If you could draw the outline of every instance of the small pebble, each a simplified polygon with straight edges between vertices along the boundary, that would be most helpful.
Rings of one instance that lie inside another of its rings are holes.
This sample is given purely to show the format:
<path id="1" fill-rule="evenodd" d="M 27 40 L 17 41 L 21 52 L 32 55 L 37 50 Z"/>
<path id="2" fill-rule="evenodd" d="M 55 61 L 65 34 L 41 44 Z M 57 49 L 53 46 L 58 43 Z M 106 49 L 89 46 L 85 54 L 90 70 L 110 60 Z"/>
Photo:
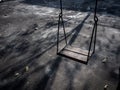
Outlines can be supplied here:
<path id="1" fill-rule="evenodd" d="M 102 61 L 102 63 L 106 63 L 107 61 L 107 57 L 105 57 Z"/>
<path id="2" fill-rule="evenodd" d="M 15 76 L 19 76 L 20 74 L 19 73 L 15 73 Z"/>
<path id="3" fill-rule="evenodd" d="M 30 69 L 29 68 L 27 65 L 25 68 L 26 72 Z"/>
<path id="4" fill-rule="evenodd" d="M 35 27 L 35 30 L 38 30 L 38 27 Z"/>
<path id="5" fill-rule="evenodd" d="M 105 90 L 107 90 L 108 86 L 107 83 L 104 87 Z"/>

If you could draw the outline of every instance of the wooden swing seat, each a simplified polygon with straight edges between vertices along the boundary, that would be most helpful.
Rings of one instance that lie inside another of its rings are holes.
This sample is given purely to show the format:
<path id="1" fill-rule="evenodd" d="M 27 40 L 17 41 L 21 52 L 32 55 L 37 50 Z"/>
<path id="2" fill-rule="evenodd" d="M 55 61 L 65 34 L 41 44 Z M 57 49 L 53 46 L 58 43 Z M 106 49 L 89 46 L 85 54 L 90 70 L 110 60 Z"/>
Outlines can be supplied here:
<path id="1" fill-rule="evenodd" d="M 88 50 L 85 50 L 78 48 L 68 45 L 62 49 L 58 54 L 59 55 L 65 56 L 66 57 L 77 61 L 80 62 L 87 64 L 88 60 Z M 90 51 L 90 57 L 92 55 L 92 51 Z"/>

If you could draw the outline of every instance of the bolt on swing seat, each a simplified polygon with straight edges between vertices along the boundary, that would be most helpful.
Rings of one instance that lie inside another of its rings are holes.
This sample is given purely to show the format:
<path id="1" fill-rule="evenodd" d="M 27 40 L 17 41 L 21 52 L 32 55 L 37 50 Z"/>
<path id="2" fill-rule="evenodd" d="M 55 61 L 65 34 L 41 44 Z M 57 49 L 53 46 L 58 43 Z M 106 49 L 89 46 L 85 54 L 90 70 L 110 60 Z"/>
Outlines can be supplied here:
<path id="1" fill-rule="evenodd" d="M 94 15 L 94 25 L 92 31 L 92 33 L 89 45 L 89 50 L 85 50 L 71 46 L 67 44 L 67 38 L 66 34 L 65 29 L 63 18 L 62 16 L 63 16 L 62 4 L 62 0 L 60 0 L 60 9 L 61 11 L 59 15 L 58 25 L 57 40 L 57 55 L 60 55 L 71 59 L 74 60 L 78 61 L 82 63 L 87 64 L 89 59 L 90 59 L 90 58 L 95 52 L 96 39 L 97 33 L 97 26 L 98 18 L 96 14 L 97 10 L 97 0 L 96 0 L 95 4 Z M 59 49 L 59 33 L 60 23 L 61 23 L 63 27 L 64 35 L 65 43 L 66 43 L 65 47 L 60 50 Z M 91 52 L 92 44 L 93 42 L 93 49 Z"/>

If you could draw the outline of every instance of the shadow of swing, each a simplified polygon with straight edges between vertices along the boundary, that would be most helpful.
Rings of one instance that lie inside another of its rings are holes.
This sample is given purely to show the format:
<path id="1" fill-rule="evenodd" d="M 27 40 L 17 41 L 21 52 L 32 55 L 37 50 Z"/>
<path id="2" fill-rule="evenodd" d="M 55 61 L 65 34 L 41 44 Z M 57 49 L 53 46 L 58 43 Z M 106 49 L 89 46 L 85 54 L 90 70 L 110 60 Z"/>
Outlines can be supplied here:
<path id="1" fill-rule="evenodd" d="M 50 68 L 52 70 L 50 71 L 45 75 L 44 76 L 36 85 L 34 89 L 35 90 L 50 90 L 53 83 L 55 79 L 57 71 L 58 71 L 59 66 L 61 62 L 61 57 L 57 57 L 52 64 Z"/>

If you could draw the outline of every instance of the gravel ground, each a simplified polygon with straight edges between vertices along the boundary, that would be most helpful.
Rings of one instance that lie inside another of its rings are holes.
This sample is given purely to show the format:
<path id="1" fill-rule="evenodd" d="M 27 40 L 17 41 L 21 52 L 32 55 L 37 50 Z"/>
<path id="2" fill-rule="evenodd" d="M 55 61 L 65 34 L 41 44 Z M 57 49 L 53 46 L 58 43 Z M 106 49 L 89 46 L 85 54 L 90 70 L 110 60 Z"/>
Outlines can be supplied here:
<path id="1" fill-rule="evenodd" d="M 120 19 L 120 0 L 99 0 L 98 8 L 98 12 L 97 14 L 99 19 L 98 26 L 97 38 L 96 49 L 96 53 L 92 56 L 87 65 L 72 60 L 67 58 L 56 55 L 56 40 L 57 28 L 59 9 L 59 0 L 6 0 L 0 3 L 0 90 L 116 90 L 120 90 L 119 86 L 120 86 L 119 72 L 120 62 Z M 73 32 L 68 38 L 68 43 L 76 47 L 79 47 L 83 49 L 88 49 L 88 46 L 92 28 L 94 23 L 93 18 L 94 0 L 63 0 L 63 6 L 64 20 L 67 34 Z M 64 46 L 63 33 L 61 28 L 60 36 L 61 42 L 61 46 Z M 107 87 L 107 89 L 103 88 Z"/>

